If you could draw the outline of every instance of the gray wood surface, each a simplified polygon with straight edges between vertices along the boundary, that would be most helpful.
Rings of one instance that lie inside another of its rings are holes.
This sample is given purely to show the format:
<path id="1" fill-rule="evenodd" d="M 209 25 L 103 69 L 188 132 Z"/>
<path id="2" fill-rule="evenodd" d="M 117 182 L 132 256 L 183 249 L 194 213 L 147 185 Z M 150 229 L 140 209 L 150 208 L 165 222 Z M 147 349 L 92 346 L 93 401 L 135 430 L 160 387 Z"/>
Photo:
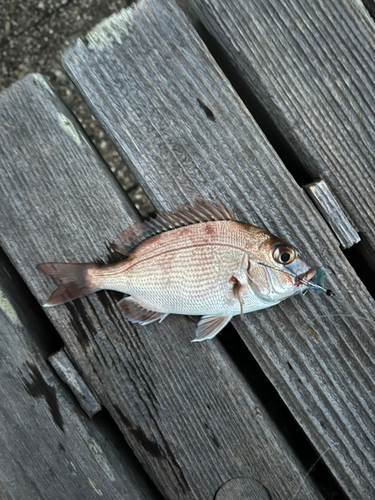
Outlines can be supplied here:
<path id="1" fill-rule="evenodd" d="M 67 355 L 64 349 L 61 349 L 48 357 L 48 361 L 50 362 L 60 379 L 67 384 L 69 388 L 73 393 L 82 408 L 91 419 L 102 408 L 100 404 L 93 394 L 87 386 Z"/>
<path id="2" fill-rule="evenodd" d="M 272 0 L 237 1 L 225 0 L 189 0 L 199 18 L 221 46 L 249 89 L 257 98 L 312 180 L 323 178 L 347 211 L 362 239 L 359 249 L 370 266 L 375 270 L 375 169 L 375 25 L 363 3 L 356 0 L 331 0 L 327 2 L 298 0 L 289 0 L 276 3 Z"/>
<path id="3" fill-rule="evenodd" d="M 232 322 L 317 449 L 324 455 L 323 459 L 350 497 L 367 499 L 374 498 L 374 422 L 375 412 L 374 383 L 375 370 L 374 319 L 374 301 L 342 253 L 336 239 L 307 195 L 297 184 L 276 155 L 192 28 L 185 21 L 178 9 L 167 1 L 139 1 L 133 8 L 102 23 L 83 40 L 79 40 L 63 57 L 64 66 L 157 208 L 172 208 L 201 197 L 222 200 L 243 219 L 263 227 L 293 243 L 314 264 L 331 268 L 335 272 L 327 279 L 336 296 L 332 298 L 311 294 L 290 299 L 275 307 L 247 315 L 243 323 L 239 318 Z"/>
<path id="4" fill-rule="evenodd" d="M 215 500 L 271 500 L 270 496 L 266 489 L 258 482 L 252 479 L 244 477 L 233 479 L 226 483 L 220 488 L 215 497 Z"/>
<path id="5" fill-rule="evenodd" d="M 321 497 L 308 482 L 304 482 L 304 473 L 277 429 L 228 356 L 218 343 L 191 344 L 196 322 L 189 318 L 176 316 L 169 318 L 160 325 L 136 326 L 127 322 L 116 304 L 118 294 L 101 292 L 82 300 L 45 310 L 65 341 L 65 347 L 88 386 L 113 417 L 148 474 L 167 499 L 212 499 L 219 488 L 230 479 L 246 475 L 262 483 L 275 499 L 289 500 L 302 484 L 299 499 Z M 0 237 L 3 247 L 38 300 L 43 303 L 57 285 L 34 268 L 38 263 L 48 261 L 100 261 L 111 256 L 107 246 L 131 223 L 139 219 L 116 181 L 71 115 L 40 76 L 32 75 L 2 94 L 0 100 Z"/>
<path id="6" fill-rule="evenodd" d="M 348 219 L 341 206 L 337 201 L 325 180 L 320 180 L 304 186 L 304 188 L 320 212 L 331 228 L 341 245 L 343 249 L 349 248 L 360 241 L 360 237 Z"/>
<path id="7" fill-rule="evenodd" d="M 97 498 L 112 500 L 161 500 L 160 496 L 143 471 L 135 465 L 131 450 L 123 443 L 118 441 L 119 433 L 110 432 L 99 420 L 89 420 L 56 375 L 46 359 L 43 344 L 39 346 L 46 325 L 34 311 L 35 304 L 27 302 L 21 292 L 25 285 L 5 257 L 4 252 L 0 251 L 0 458 L 0 498 L 10 500 L 90 500 Z"/>

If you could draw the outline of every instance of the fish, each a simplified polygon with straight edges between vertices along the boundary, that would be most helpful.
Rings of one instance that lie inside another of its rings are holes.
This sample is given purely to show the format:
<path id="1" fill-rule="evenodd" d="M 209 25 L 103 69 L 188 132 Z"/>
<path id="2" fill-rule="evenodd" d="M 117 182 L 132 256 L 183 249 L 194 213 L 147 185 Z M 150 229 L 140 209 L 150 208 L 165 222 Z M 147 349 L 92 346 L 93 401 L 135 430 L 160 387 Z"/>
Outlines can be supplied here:
<path id="1" fill-rule="evenodd" d="M 169 314 L 200 315 L 193 342 L 201 341 L 214 338 L 234 316 L 245 314 L 273 306 L 292 296 L 303 292 L 310 288 L 331 292 L 318 283 L 310 281 L 317 273 L 301 256 L 296 248 L 266 230 L 236 219 L 235 215 L 220 202 L 218 206 L 203 200 L 175 211 L 163 212 L 155 217 L 132 226 L 123 232 L 113 244 L 113 248 L 124 256 L 123 260 L 110 264 L 50 262 L 39 264 L 37 268 L 61 283 L 44 306 L 55 306 L 101 290 L 113 290 L 127 295 L 118 302 L 119 307 L 130 322 L 146 325 L 156 321 L 162 322 Z"/>

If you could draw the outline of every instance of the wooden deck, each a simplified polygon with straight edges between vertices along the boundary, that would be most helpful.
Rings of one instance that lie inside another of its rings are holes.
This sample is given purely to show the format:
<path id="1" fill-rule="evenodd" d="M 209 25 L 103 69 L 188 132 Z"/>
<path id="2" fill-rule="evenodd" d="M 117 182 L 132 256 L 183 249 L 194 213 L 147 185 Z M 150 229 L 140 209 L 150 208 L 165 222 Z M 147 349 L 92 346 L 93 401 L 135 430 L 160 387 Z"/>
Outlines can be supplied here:
<path id="1" fill-rule="evenodd" d="M 292 298 L 275 307 L 235 319 L 227 331 L 212 341 L 191 345 L 196 321 L 186 317 L 168 317 L 163 323 L 140 328 L 127 322 L 116 306 L 119 294 L 102 292 L 60 307 L 40 309 L 55 284 L 36 270 L 37 263 L 49 261 L 107 261 L 115 257 L 108 246 L 120 232 L 141 218 L 76 120 L 41 75 L 30 75 L 0 95 L 0 245 L 0 321 L 1 328 L 0 483 L 2 498 L 11 499 L 210 499 L 222 500 L 375 499 L 375 345 L 374 274 L 375 24 L 363 6 L 355 0 L 299 2 L 190 0 L 198 32 L 175 4 L 168 0 L 141 0 L 103 22 L 64 54 L 62 64 L 157 210 L 175 208 L 202 198 L 222 201 L 242 219 L 263 227 L 293 243 L 314 265 L 332 268 L 328 281 L 336 297 L 309 295 Z M 285 414 L 313 455 L 308 465 L 303 451 L 285 433 Z M 53 361 L 64 381 L 70 384 L 89 416 L 104 407 L 90 420 L 46 359 L 62 346 L 64 350 Z M 246 364 L 277 390 L 267 389 L 275 403 L 263 397 Z M 305 472 L 319 455 L 326 468 L 319 477 Z M 325 181 L 323 191 L 302 188 L 317 178 Z M 345 231 L 344 247 L 362 239 L 344 252 L 337 239 Z M 281 408 L 279 396 L 287 407 L 278 414 L 271 407 Z M 216 63 L 202 37 L 219 59 Z"/>

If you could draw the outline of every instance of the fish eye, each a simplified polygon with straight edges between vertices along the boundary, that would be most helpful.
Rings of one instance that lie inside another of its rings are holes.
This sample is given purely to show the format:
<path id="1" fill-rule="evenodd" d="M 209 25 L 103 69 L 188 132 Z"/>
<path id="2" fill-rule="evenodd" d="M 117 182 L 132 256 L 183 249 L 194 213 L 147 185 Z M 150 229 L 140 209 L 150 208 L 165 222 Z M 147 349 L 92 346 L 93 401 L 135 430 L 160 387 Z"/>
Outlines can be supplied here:
<path id="1" fill-rule="evenodd" d="M 280 264 L 287 265 L 291 263 L 296 259 L 297 255 L 296 251 L 292 248 L 288 246 L 284 245 L 278 245 L 273 251 L 273 258 L 276 262 Z"/>

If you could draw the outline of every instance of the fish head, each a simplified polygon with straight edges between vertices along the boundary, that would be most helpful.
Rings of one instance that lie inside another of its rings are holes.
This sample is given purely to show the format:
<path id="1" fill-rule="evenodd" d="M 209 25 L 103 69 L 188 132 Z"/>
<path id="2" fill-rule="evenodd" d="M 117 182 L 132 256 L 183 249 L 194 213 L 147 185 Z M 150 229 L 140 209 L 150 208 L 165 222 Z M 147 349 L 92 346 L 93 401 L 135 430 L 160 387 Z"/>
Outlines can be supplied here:
<path id="1" fill-rule="evenodd" d="M 310 280 L 315 276 L 316 272 L 300 255 L 297 249 L 292 245 L 282 241 L 270 234 L 264 233 L 264 241 L 258 243 L 257 248 L 249 252 L 250 256 L 248 270 L 248 276 L 249 284 L 253 287 L 257 294 L 267 300 L 278 302 L 298 293 L 301 293 L 309 287 L 305 282 Z"/>

